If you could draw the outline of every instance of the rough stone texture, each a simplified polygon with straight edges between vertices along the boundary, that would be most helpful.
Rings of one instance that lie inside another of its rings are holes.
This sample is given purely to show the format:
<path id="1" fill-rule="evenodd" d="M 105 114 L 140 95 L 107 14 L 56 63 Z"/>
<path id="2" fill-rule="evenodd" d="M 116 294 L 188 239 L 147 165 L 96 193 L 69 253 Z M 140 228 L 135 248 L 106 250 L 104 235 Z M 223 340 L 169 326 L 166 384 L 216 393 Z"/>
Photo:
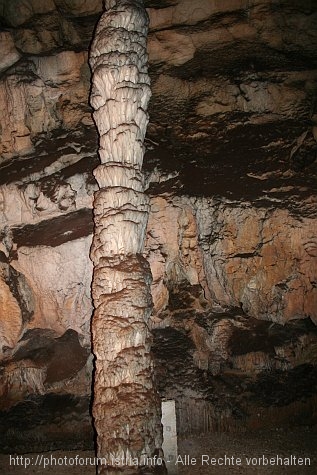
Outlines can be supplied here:
<path id="1" fill-rule="evenodd" d="M 229 430 L 315 423 L 316 331 L 310 320 L 316 321 L 316 166 L 317 113 L 316 108 L 316 24 L 316 7 L 311 1 L 190 1 L 184 0 L 146 1 L 150 18 L 148 49 L 152 95 L 144 161 L 145 181 L 133 165 L 123 168 L 114 163 L 98 167 L 97 136 L 88 102 L 90 79 L 87 51 L 103 5 L 99 2 L 14 0 L 0 2 L 1 45 L 0 76 L 1 157 L 0 162 L 0 324 L 1 380 L 5 389 L 1 399 L 1 440 L 9 453 L 14 445 L 22 451 L 54 447 L 85 446 L 92 437 L 89 422 L 89 400 L 92 362 L 89 358 L 81 369 L 72 362 L 63 379 L 45 383 L 46 374 L 53 375 L 55 348 L 66 348 L 58 339 L 74 329 L 83 350 L 90 351 L 91 288 L 92 267 L 88 256 L 93 228 L 92 203 L 97 186 L 92 169 L 100 182 L 135 189 L 124 196 L 137 200 L 146 185 L 151 204 L 144 254 L 151 266 L 154 311 L 149 323 L 154 330 L 156 373 L 161 395 L 179 398 L 178 413 L 181 431 Z M 123 246 L 124 234 L 117 233 L 112 243 L 116 251 Z M 117 126 L 116 116 L 110 113 L 104 127 Z M 23 358 L 14 357 L 29 339 Z M 72 336 L 76 355 L 84 354 Z M 132 153 L 125 158 L 133 163 Z"/>
<path id="2" fill-rule="evenodd" d="M 147 255 L 150 263 L 153 278 L 152 289 L 152 293 L 155 315 L 159 315 L 161 311 L 165 309 L 168 304 L 169 298 L 169 289 L 170 289 L 186 280 L 190 285 L 202 285 L 208 294 L 203 267 L 202 254 L 198 245 L 198 239 L 197 224 L 193 213 L 193 209 L 186 202 L 180 203 L 174 203 L 162 196 L 154 196 L 151 200 L 151 211 L 148 226 L 148 232 L 146 244 Z"/>
<path id="3" fill-rule="evenodd" d="M 199 284 L 212 307 L 220 306 L 225 309 L 240 307 L 248 315 L 258 318 L 283 323 L 292 319 L 310 317 L 315 321 L 317 317 L 316 311 L 317 295 L 315 283 L 316 279 L 316 242 L 317 225 L 315 215 L 305 216 L 297 216 L 286 210 L 278 210 L 271 207 L 254 207 L 245 201 L 243 205 L 226 200 L 224 204 L 209 198 L 193 198 L 169 196 L 165 195 L 152 197 L 147 246 L 154 280 L 152 286 L 152 291 L 156 313 L 160 313 L 168 304 L 169 294 L 168 290 L 185 281 L 193 286 Z"/>
<path id="4" fill-rule="evenodd" d="M 33 150 L 33 137 L 39 134 L 48 133 L 60 127 L 71 129 L 90 118 L 88 104 L 89 74 L 87 64 L 87 53 L 81 52 L 65 51 L 52 56 L 35 57 L 23 65 L 19 64 L 8 71 L 0 86 L 0 101 L 3 106 L 0 113 L 2 126 L 1 149 L 2 161 L 7 161 L 17 154 L 26 154 Z M 21 80 L 21 67 L 25 72 Z"/>
<path id="5" fill-rule="evenodd" d="M 20 55 L 15 47 L 13 39 L 10 33 L 4 31 L 0 33 L 0 40 L 2 47 L 2 56 L 0 62 L 0 74 L 7 69 L 13 64 L 19 60 Z"/>
<path id="6" fill-rule="evenodd" d="M 290 319 L 310 317 L 317 322 L 317 290 L 315 285 L 316 277 L 316 242 L 317 224 L 315 216 L 303 217 L 294 216 L 287 210 L 277 210 L 270 208 L 254 208 L 245 203 L 243 207 L 228 203 L 216 207 L 215 213 L 210 214 L 212 203 L 205 204 L 203 199 L 197 207 L 198 225 L 201 241 L 201 246 L 204 250 L 204 266 L 209 290 L 215 302 L 226 307 L 241 307 L 246 314 L 254 317 L 284 323 Z M 203 213 L 204 208 L 208 213 Z"/>
<path id="7" fill-rule="evenodd" d="M 195 304 L 200 296 L 198 290 L 184 283 L 173 289 L 169 305 L 161 315 L 161 322 L 156 322 L 154 332 L 154 350 L 159 390 L 163 397 L 176 400 L 178 412 L 178 434 L 183 435 L 195 433 L 222 431 L 235 431 L 273 427 L 289 428 L 294 424 L 316 424 L 315 412 L 316 404 L 316 351 L 317 335 L 316 328 L 309 319 L 292 321 L 284 326 L 247 317 L 237 309 L 233 309 L 229 312 L 212 311 L 207 307 L 199 309 Z"/>

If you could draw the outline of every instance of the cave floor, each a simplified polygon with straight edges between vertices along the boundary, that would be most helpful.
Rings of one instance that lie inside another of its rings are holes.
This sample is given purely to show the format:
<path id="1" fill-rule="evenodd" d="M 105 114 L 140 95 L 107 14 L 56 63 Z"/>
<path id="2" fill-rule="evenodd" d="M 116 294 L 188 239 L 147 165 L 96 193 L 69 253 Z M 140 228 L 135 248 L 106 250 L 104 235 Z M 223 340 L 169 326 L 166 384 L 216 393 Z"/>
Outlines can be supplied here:
<path id="1" fill-rule="evenodd" d="M 313 430 L 308 428 L 299 428 L 292 431 L 274 430 L 243 433 L 219 433 L 181 438 L 178 442 L 179 458 L 178 475 L 204 474 L 264 474 L 268 473 L 275 474 L 285 473 L 290 474 L 317 474 L 317 427 Z M 23 463 L 28 456 L 31 462 L 27 469 L 21 463 L 19 458 L 19 466 L 10 464 L 10 456 L 6 454 L 0 454 L 0 473 L 17 475 L 22 474 L 30 474 L 87 475 L 96 474 L 94 465 L 70 465 L 71 461 L 77 454 L 79 459 L 93 458 L 95 454 L 91 451 L 55 451 L 43 453 L 43 457 L 59 460 L 60 465 L 56 466 L 50 464 L 43 468 L 43 461 L 41 466 L 35 466 L 37 454 L 23 454 Z M 306 461 L 306 465 L 299 465 L 301 457 L 302 462 Z M 195 465 L 192 458 L 196 458 Z M 64 464 L 65 456 L 67 463 Z"/>

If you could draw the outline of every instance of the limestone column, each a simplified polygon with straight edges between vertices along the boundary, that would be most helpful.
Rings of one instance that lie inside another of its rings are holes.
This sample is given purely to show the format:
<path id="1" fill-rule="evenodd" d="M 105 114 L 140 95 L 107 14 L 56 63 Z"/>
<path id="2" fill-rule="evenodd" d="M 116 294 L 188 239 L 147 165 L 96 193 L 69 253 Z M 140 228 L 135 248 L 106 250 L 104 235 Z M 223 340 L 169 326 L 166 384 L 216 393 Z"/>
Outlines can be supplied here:
<path id="1" fill-rule="evenodd" d="M 92 321 L 92 335 L 95 364 L 93 406 L 93 416 L 97 439 L 97 456 L 106 458 L 109 466 L 99 469 L 99 473 L 141 473 L 135 462 L 137 458 L 141 464 L 148 458 L 152 457 L 161 444 L 160 401 L 153 385 L 153 368 L 150 351 L 152 337 L 147 326 L 152 307 L 150 288 L 151 276 L 149 265 L 142 255 L 150 203 L 144 192 L 142 166 L 144 151 L 143 145 L 148 121 L 147 108 L 151 93 L 147 65 L 146 41 L 147 37 L 148 17 L 141 0 L 106 0 L 105 5 L 106 9 L 97 26 L 90 53 L 90 62 L 92 73 L 91 104 L 94 110 L 94 119 L 100 135 L 99 152 L 101 164 L 93 171 L 99 186 L 94 198 L 94 215 L 95 227 L 91 255 L 94 266 L 92 293 L 95 310 Z"/>

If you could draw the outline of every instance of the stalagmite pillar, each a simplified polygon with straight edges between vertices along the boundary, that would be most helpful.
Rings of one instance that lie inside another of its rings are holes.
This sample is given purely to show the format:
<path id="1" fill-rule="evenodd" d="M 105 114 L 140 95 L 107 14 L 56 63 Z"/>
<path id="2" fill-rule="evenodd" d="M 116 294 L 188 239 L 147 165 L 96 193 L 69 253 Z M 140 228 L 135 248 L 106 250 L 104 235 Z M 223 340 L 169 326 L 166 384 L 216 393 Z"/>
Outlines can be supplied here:
<path id="1" fill-rule="evenodd" d="M 142 255 L 149 209 L 148 197 L 144 193 L 143 177 L 141 170 L 144 152 L 143 145 L 148 119 L 146 110 L 151 93 L 147 68 L 146 40 L 148 23 L 148 17 L 141 0 L 106 0 L 106 10 L 100 19 L 90 51 L 90 62 L 92 73 L 91 103 L 94 110 L 94 117 L 100 136 L 99 152 L 101 163 L 94 171 L 100 190 L 95 194 L 94 207 L 95 228 L 91 254 L 94 265 L 92 293 L 95 308 L 92 325 L 93 350 L 96 360 L 94 380 L 93 415 L 97 438 L 97 456 L 106 458 L 109 465 L 99 469 L 99 473 L 141 473 L 135 462 L 147 465 L 147 459 L 152 457 L 161 445 L 160 401 L 153 387 L 152 363 L 150 354 L 151 336 L 147 323 L 150 316 L 152 303 L 150 291 L 151 275 L 149 265 Z"/>

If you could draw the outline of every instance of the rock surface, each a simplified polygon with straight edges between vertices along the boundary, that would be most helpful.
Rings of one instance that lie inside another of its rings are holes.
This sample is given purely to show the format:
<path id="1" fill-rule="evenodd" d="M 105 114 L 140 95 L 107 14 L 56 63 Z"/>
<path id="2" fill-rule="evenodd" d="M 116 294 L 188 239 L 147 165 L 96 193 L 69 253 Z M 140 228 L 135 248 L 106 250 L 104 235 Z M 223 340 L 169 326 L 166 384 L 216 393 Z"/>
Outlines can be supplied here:
<path id="1" fill-rule="evenodd" d="M 92 86 L 90 99 L 99 136 L 99 155 L 101 163 L 93 172 L 99 187 L 94 196 L 94 230 L 90 256 L 93 262 L 92 296 L 94 309 L 91 326 L 92 334 L 92 347 L 95 359 L 92 411 L 97 438 L 97 456 L 107 460 L 108 467 L 98 467 L 98 473 L 110 475 L 120 472 L 128 475 L 142 473 L 133 460 L 138 460 L 140 466 L 146 466 L 146 461 L 162 450 L 161 405 L 154 383 L 153 364 L 151 350 L 151 337 L 148 325 L 152 307 L 150 266 L 142 256 L 149 212 L 149 198 L 144 192 L 144 181 L 142 171 L 145 133 L 148 121 L 147 108 L 151 93 L 149 83 L 146 44 L 148 28 L 148 17 L 142 0 L 117 0 L 106 2 L 106 10 L 99 20 L 91 47 L 89 59 L 92 71 Z"/>
<path id="2" fill-rule="evenodd" d="M 144 255 L 150 264 L 153 277 L 152 292 L 154 308 L 151 324 L 154 334 L 157 378 L 162 396 L 179 397 L 180 430 L 196 431 L 289 424 L 315 424 L 316 395 L 305 383 L 316 379 L 316 320 L 317 222 L 316 218 L 317 60 L 316 8 L 310 1 L 270 2 L 266 0 L 217 2 L 177 0 L 145 1 L 150 18 L 148 49 L 152 95 L 144 161 L 145 185 L 151 203 Z M 73 440 L 74 445 L 85 446 L 92 437 L 89 413 L 91 376 L 90 337 L 92 264 L 89 257 L 93 229 L 92 206 L 97 184 L 91 171 L 98 166 L 98 140 L 88 101 L 91 75 L 88 64 L 88 48 L 102 8 L 102 2 L 17 0 L 10 2 L 0 1 L 1 43 L 0 78 L 0 210 L 0 284 L 1 418 L 10 422 L 3 426 L 3 448 L 62 447 L 67 437 L 63 420 L 70 420 L 75 432 L 84 427 L 82 440 Z M 32 425 L 20 433 L 19 419 L 39 408 L 53 408 L 44 416 L 38 441 Z M 53 362 L 67 350 L 62 338 L 70 338 L 79 364 L 71 358 L 64 370 Z M 107 180 L 116 185 L 117 171 L 108 167 Z M 124 186 L 133 184 L 133 173 L 125 171 Z M 174 368 L 179 368 L 181 376 L 177 380 Z M 101 168 L 95 175 L 104 180 Z"/>

